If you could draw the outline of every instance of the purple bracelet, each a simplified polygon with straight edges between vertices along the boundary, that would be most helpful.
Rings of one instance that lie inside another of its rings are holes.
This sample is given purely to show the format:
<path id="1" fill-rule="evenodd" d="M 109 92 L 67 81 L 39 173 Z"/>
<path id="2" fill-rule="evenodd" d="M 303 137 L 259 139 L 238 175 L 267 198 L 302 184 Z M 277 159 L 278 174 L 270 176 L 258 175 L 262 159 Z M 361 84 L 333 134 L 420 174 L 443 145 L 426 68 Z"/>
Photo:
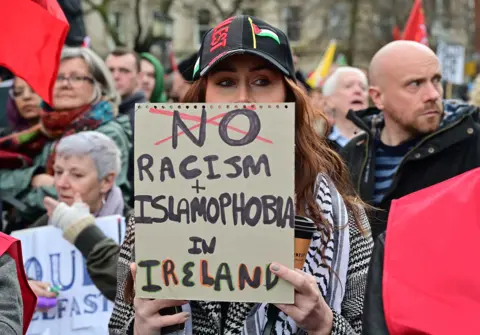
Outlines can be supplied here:
<path id="1" fill-rule="evenodd" d="M 53 298 L 39 297 L 37 301 L 37 308 L 42 309 L 48 309 L 56 306 L 57 304 L 57 299 L 55 298 Z"/>

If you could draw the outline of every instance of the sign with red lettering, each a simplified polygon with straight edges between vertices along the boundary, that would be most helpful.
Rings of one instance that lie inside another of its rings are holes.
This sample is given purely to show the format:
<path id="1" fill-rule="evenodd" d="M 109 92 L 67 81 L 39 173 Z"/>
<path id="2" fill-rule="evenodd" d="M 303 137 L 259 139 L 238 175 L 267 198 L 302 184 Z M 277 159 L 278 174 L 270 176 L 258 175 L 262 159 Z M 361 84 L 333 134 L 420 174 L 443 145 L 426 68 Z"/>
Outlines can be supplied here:
<path id="1" fill-rule="evenodd" d="M 293 303 L 293 287 L 272 274 L 269 269 L 269 263 L 276 262 L 294 268 L 294 128 L 295 107 L 292 102 L 275 105 L 261 104 L 253 105 L 231 104 L 147 104 L 137 105 L 135 125 L 135 178 L 136 256 L 137 265 L 136 294 L 142 298 Z"/>

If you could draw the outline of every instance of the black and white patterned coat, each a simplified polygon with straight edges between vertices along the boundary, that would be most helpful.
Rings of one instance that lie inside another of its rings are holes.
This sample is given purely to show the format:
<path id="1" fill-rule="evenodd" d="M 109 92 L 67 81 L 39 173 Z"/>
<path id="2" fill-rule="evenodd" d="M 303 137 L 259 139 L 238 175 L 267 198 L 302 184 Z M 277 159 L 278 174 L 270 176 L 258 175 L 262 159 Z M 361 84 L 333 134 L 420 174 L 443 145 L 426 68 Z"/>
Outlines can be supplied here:
<path id="1" fill-rule="evenodd" d="M 373 243 L 367 218 L 362 208 L 361 213 L 361 222 L 356 222 L 351 212 L 347 210 L 342 198 L 329 178 L 323 175 L 319 175 L 316 186 L 316 201 L 322 212 L 324 219 L 330 226 L 332 233 L 329 239 L 320 231 L 314 235 L 303 271 L 312 274 L 317 280 L 321 293 L 333 312 L 334 319 L 331 335 L 349 335 L 360 334 L 362 329 L 362 313 L 367 274 Z M 134 221 L 132 217 L 128 222 L 127 235 L 119 256 L 117 292 L 114 310 L 109 325 L 109 334 L 114 335 L 127 334 L 129 327 L 134 319 L 133 307 L 125 303 L 123 294 L 126 278 L 129 272 L 129 265 L 134 259 L 132 252 L 134 244 Z M 261 335 L 267 321 L 266 314 L 268 304 L 230 303 L 225 322 L 224 334 Z M 204 335 L 218 335 L 222 307 L 220 303 L 213 302 L 191 301 L 187 308 L 192 312 L 192 321 L 181 334 Z M 294 321 L 280 312 L 274 328 L 274 334 L 306 334 L 303 330 L 297 328 Z M 324 258 L 322 259 L 318 250 L 321 245 L 326 245 Z"/>

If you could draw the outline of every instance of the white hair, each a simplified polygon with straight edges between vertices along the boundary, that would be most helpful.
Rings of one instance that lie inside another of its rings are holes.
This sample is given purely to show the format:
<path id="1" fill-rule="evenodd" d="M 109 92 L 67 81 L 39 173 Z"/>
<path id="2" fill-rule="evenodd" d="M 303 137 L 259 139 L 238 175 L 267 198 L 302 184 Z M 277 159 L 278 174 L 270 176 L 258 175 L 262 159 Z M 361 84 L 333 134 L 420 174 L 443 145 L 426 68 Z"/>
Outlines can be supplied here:
<path id="1" fill-rule="evenodd" d="M 110 138 L 104 134 L 96 131 L 83 131 L 78 133 L 64 137 L 59 142 L 56 148 L 56 154 L 60 156 L 83 156 L 87 155 L 92 158 L 96 167 L 99 180 L 103 179 L 104 177 L 113 172 L 118 176 L 121 170 L 121 153 L 115 142 Z"/>
<path id="2" fill-rule="evenodd" d="M 333 95 L 336 91 L 339 80 L 343 74 L 348 73 L 353 73 L 357 74 L 365 85 L 368 86 L 368 80 L 366 74 L 361 70 L 359 68 L 343 66 L 336 69 L 327 79 L 324 84 L 322 88 L 322 92 L 323 96 L 329 96 Z"/>

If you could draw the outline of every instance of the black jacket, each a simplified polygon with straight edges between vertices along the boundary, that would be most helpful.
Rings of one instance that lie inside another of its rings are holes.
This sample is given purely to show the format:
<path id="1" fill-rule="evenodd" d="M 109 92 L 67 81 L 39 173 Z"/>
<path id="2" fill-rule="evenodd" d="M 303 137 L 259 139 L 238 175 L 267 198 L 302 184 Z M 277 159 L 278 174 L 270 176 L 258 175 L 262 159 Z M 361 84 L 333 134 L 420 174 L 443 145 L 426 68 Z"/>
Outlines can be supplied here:
<path id="1" fill-rule="evenodd" d="M 80 0 L 57 0 L 64 13 L 68 21 L 70 26 L 68 34 L 66 39 L 65 44 L 69 46 L 81 46 L 84 40 L 86 33 L 83 14 L 81 2 Z"/>
<path id="2" fill-rule="evenodd" d="M 375 243 L 371 258 L 369 270 L 367 279 L 367 283 L 364 300 L 362 327 L 362 335 L 387 335 L 389 334 L 385 319 L 383 304 L 383 299 L 382 290 L 384 255 L 385 234 L 381 234 Z"/>
<path id="3" fill-rule="evenodd" d="M 133 144 L 134 135 L 135 129 L 135 104 L 140 103 L 146 103 L 148 102 L 143 91 L 138 91 L 123 99 L 119 107 L 119 115 L 120 117 L 116 119 L 119 120 L 121 124 L 124 119 L 120 116 L 128 115 L 129 120 L 132 134 L 131 138 L 132 144 Z M 133 145 L 130 150 L 129 161 L 129 165 L 127 173 L 127 178 L 132 188 L 132 194 L 134 194 L 134 160 L 135 162 L 134 153 L 134 149 Z M 126 205 L 133 209 L 134 201 L 133 196 Z"/>
<path id="4" fill-rule="evenodd" d="M 124 98 L 119 106 L 119 115 L 127 115 L 129 116 L 132 132 L 133 134 L 134 132 L 135 110 L 135 104 L 138 103 L 144 103 L 148 102 L 148 101 L 145 96 L 145 95 L 142 91 L 138 91 Z"/>
<path id="5" fill-rule="evenodd" d="M 386 225 L 391 201 L 438 183 L 480 166 L 480 119 L 477 107 L 445 101 L 445 117 L 439 129 L 432 133 L 424 136 L 406 155 L 401 162 L 395 175 L 390 188 L 380 204 L 376 204 L 377 210 L 372 210 L 370 214 L 370 221 L 374 238 L 386 230 Z M 383 128 L 383 114 L 377 108 L 371 108 L 358 112 L 349 112 L 347 118 L 365 132 L 352 139 L 340 152 L 349 169 L 353 185 L 362 199 L 368 203 L 373 205 L 372 201 L 375 184 L 375 137 L 376 128 Z"/>

